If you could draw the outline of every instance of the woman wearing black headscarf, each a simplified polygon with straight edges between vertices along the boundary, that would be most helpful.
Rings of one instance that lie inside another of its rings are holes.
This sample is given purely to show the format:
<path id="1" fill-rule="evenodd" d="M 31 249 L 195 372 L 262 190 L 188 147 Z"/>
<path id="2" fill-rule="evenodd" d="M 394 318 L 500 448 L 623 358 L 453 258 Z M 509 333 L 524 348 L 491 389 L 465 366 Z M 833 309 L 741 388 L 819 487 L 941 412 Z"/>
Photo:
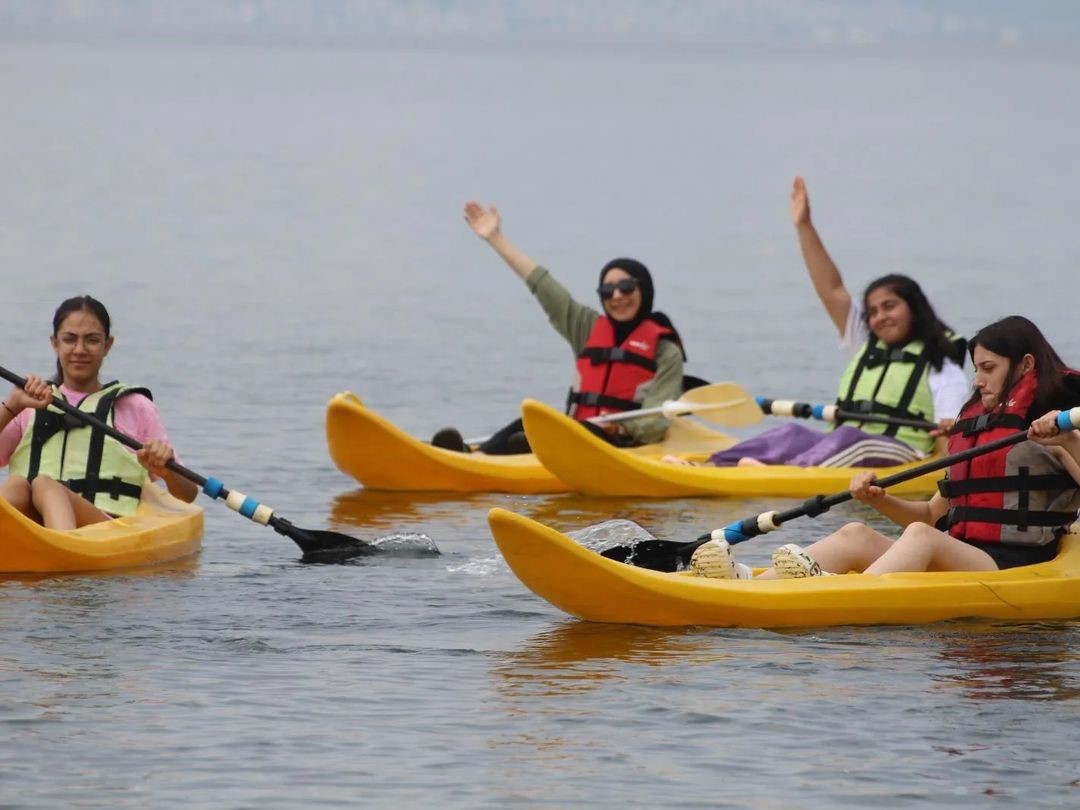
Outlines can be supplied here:
<path id="1" fill-rule="evenodd" d="M 603 313 L 575 301 L 561 284 L 544 268 L 524 254 L 503 235 L 499 211 L 470 201 L 465 207 L 465 221 L 522 278 L 543 307 L 556 331 L 569 343 L 578 363 L 568 402 L 569 413 L 607 441 L 619 446 L 634 446 L 662 440 L 670 421 L 660 416 L 600 424 L 584 421 L 597 415 L 660 406 L 664 401 L 677 399 L 683 390 L 683 363 L 685 355 L 679 335 L 667 315 L 653 311 L 654 288 L 648 269 L 635 259 L 619 258 L 607 263 L 600 272 L 598 292 Z M 476 449 L 490 455 L 530 452 L 520 418 L 492 436 Z M 438 432 L 431 443 L 450 449 L 467 449 L 456 430 L 449 428 Z"/>

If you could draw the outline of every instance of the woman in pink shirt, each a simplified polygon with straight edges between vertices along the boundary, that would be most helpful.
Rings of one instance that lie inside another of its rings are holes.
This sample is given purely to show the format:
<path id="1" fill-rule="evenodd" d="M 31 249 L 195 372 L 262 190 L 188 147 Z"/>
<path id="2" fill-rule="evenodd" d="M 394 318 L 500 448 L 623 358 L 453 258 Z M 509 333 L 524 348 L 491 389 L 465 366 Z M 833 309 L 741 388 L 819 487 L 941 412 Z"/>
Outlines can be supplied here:
<path id="1" fill-rule="evenodd" d="M 51 344 L 57 358 L 57 375 L 51 382 L 29 373 L 25 388 L 14 388 L 0 403 L 0 466 L 9 466 L 9 477 L 0 487 L 0 495 L 19 511 L 53 529 L 72 529 L 134 511 L 142 483 L 151 478 L 163 480 L 170 493 L 188 503 L 199 494 L 195 484 L 165 468 L 168 461 L 175 457 L 159 413 L 146 390 L 100 381 L 101 366 L 113 343 L 108 312 L 100 302 L 88 295 L 66 299 L 54 314 Z M 145 445 L 135 454 L 117 441 L 68 416 L 47 408 L 54 395 L 111 423 L 118 431 L 128 434 Z"/>

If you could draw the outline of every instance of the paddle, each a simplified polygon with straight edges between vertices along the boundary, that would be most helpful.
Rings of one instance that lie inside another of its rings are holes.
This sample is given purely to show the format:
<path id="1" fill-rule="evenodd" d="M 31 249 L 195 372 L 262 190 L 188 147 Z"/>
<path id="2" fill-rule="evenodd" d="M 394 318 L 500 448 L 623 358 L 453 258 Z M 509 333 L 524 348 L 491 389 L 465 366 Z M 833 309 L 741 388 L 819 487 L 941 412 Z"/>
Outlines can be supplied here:
<path id="1" fill-rule="evenodd" d="M 692 388 L 686 391 L 676 400 L 669 400 L 656 407 L 609 414 L 593 417 L 585 421 L 597 424 L 630 420 L 658 414 L 670 419 L 692 413 L 707 421 L 730 427 L 741 427 L 756 424 L 764 418 L 760 407 L 741 386 L 730 382 L 721 382 Z M 483 444 L 489 436 L 465 439 L 467 445 Z"/>
<path id="2" fill-rule="evenodd" d="M 938 425 L 927 421 L 845 410 L 835 405 L 812 404 L 788 400 L 775 400 L 757 396 L 756 400 L 763 412 L 770 415 L 803 418 L 811 418 L 823 421 L 838 423 L 853 421 L 904 426 L 929 431 L 938 429 Z"/>
<path id="3" fill-rule="evenodd" d="M 816 517 L 834 506 L 854 498 L 850 490 L 832 495 L 817 495 L 791 510 L 767 512 L 729 525 L 700 536 L 696 541 L 688 543 L 659 540 L 648 540 L 631 546 L 616 546 L 600 552 L 604 557 L 640 567 L 661 571 L 674 571 L 688 564 L 693 553 L 698 547 L 712 539 L 724 539 L 733 545 L 779 528 L 785 522 L 801 516 Z M 1027 440 L 1027 431 L 1021 431 L 992 442 L 942 457 L 876 481 L 877 486 L 884 488 L 907 481 L 983 454 Z M 1080 429 L 1080 406 L 1059 414 L 1057 423 L 1060 430 Z"/>
<path id="4" fill-rule="evenodd" d="M 303 561 L 324 563 L 339 562 L 355 557 L 377 553 L 379 547 L 338 532 L 300 529 L 284 518 L 280 517 L 271 509 L 237 491 L 230 491 L 216 478 L 206 478 L 171 460 L 166 465 L 170 470 L 195 483 L 210 497 L 223 499 L 228 507 L 254 522 L 270 526 L 296 543 L 303 552 Z M 51 403 L 58 409 L 101 431 L 130 448 L 138 451 L 143 446 L 141 442 L 113 428 L 90 413 L 84 412 L 54 395 Z M 0 376 L 21 388 L 25 388 L 26 380 L 0 366 Z"/>
<path id="5" fill-rule="evenodd" d="M 762 409 L 746 391 L 736 383 L 721 382 L 686 390 L 678 400 L 670 400 L 657 407 L 597 416 L 587 420 L 598 424 L 623 421 L 653 415 L 660 414 L 669 419 L 688 414 L 694 414 L 705 420 L 730 427 L 743 427 L 759 423 L 763 417 Z"/>

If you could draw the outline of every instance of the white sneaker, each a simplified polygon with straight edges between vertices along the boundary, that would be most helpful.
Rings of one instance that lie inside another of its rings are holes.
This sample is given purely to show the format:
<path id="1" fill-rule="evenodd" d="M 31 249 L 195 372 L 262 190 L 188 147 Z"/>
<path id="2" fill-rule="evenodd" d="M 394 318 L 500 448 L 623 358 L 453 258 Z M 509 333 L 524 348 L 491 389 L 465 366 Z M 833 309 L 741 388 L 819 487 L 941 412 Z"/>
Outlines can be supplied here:
<path id="1" fill-rule="evenodd" d="M 695 551 L 690 562 L 690 569 L 695 575 L 709 578 L 730 579 L 752 579 L 752 571 L 748 566 L 736 562 L 731 554 L 730 545 L 726 540 L 719 540 L 713 539 L 698 547 Z"/>
<path id="2" fill-rule="evenodd" d="M 802 548 L 795 544 L 787 544 L 775 550 L 772 555 L 772 563 L 778 578 L 784 579 L 793 578 L 802 578 L 820 576 L 832 576 L 829 572 L 822 571 L 820 564 L 809 556 Z"/>

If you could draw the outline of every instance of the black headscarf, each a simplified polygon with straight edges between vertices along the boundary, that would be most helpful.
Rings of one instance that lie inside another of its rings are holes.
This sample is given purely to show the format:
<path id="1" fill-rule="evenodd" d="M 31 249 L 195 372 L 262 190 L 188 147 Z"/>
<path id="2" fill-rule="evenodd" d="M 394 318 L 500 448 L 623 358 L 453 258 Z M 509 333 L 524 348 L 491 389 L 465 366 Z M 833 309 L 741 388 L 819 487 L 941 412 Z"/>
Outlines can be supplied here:
<path id="1" fill-rule="evenodd" d="M 604 284 L 604 278 L 607 272 L 614 268 L 622 269 L 638 282 L 638 287 L 641 293 L 641 305 L 635 317 L 631 321 L 622 322 L 610 319 L 614 330 L 615 344 L 620 345 L 636 327 L 646 320 L 651 320 L 661 326 L 671 329 L 673 334 L 664 336 L 678 345 L 685 361 L 686 355 L 680 336 L 668 316 L 662 312 L 653 312 L 654 288 L 650 272 L 643 264 L 633 259 L 623 257 L 611 260 L 600 270 L 600 284 Z M 601 298 L 601 309 L 603 312 L 603 300 Z"/>

